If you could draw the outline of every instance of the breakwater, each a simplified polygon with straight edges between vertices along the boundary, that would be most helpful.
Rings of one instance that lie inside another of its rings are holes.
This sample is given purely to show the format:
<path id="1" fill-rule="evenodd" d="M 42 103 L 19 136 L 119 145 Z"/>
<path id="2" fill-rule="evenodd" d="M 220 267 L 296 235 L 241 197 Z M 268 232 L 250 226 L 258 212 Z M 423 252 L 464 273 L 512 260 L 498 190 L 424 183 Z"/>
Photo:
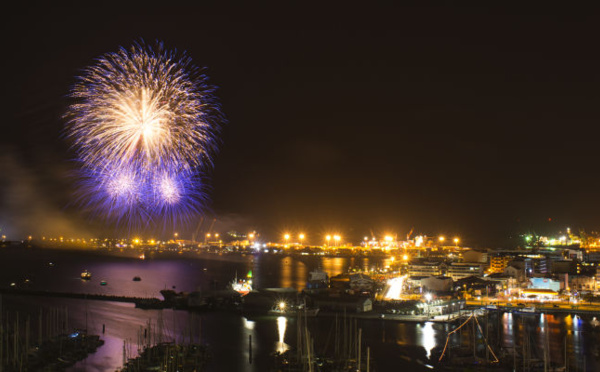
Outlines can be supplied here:
<path id="1" fill-rule="evenodd" d="M 96 294 L 90 294 L 70 292 L 63 292 L 14 288 L 0 287 L 0 294 L 52 297 L 68 298 L 88 300 L 94 300 L 118 302 L 134 303 L 138 307 L 142 308 L 146 307 L 159 308 L 163 308 L 169 306 L 166 302 L 157 298 L 147 297 L 137 297 L 112 295 Z"/>

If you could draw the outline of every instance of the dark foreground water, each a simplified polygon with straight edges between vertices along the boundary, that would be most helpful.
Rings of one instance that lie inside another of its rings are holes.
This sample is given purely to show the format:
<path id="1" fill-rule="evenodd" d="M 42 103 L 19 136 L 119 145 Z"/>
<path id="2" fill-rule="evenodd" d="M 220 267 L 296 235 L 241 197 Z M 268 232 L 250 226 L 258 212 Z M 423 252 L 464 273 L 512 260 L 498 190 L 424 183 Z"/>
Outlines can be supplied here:
<path id="1" fill-rule="evenodd" d="M 236 275 L 244 276 L 249 270 L 253 270 L 255 287 L 288 287 L 302 289 L 311 270 L 320 267 L 333 276 L 353 267 L 369 268 L 386 266 L 384 259 L 359 259 L 306 256 L 294 257 L 275 255 L 242 256 L 192 255 L 146 255 L 145 261 L 137 258 L 138 254 L 122 252 L 118 256 L 69 251 L 0 249 L 0 286 L 16 285 L 23 288 L 147 297 L 160 297 L 159 290 L 174 287 L 178 291 L 203 290 L 215 285 L 225 287 Z M 208 371 L 268 371 L 271 364 L 270 353 L 296 347 L 296 320 L 266 316 L 248 319 L 238 314 L 213 312 L 193 313 L 171 310 L 140 310 L 129 304 L 99 301 L 4 295 L 1 300 L 4 312 L 35 318 L 41 309 L 68 308 L 69 327 L 87 328 L 92 333 L 101 335 L 106 342 L 97 352 L 73 367 L 71 371 L 113 371 L 122 366 L 124 354 L 135 355 L 143 330 L 150 322 L 155 339 L 186 341 L 191 339 L 209 344 L 212 356 Z M 543 348 L 549 349 L 550 361 L 557 365 L 564 365 L 566 356 L 570 371 L 599 371 L 600 332 L 594 330 L 591 321 L 594 316 L 553 315 L 549 314 L 520 316 L 509 312 L 488 317 L 481 321 L 493 350 L 510 349 L 516 344 L 518 350 L 527 349 L 533 358 L 543 359 Z M 427 365 L 434 365 L 446 341 L 446 336 L 456 325 L 425 323 L 407 323 L 379 320 L 358 320 L 357 327 L 362 329 L 364 345 L 369 346 L 377 371 L 388 371 L 401 369 L 430 370 Z M 309 328 L 315 339 L 315 351 L 332 352 L 336 343 L 334 318 L 309 318 Z M 467 346 L 473 334 L 466 327 L 450 337 L 449 345 L 453 347 Z M 93 274 L 91 281 L 82 281 L 79 275 L 85 268 Z M 248 343 L 250 334 L 253 340 L 252 363 L 250 363 Z M 480 345 L 477 355 L 486 356 Z M 136 282 L 131 279 L 138 275 L 143 280 Z M 100 280 L 106 280 L 107 286 L 100 286 Z"/>

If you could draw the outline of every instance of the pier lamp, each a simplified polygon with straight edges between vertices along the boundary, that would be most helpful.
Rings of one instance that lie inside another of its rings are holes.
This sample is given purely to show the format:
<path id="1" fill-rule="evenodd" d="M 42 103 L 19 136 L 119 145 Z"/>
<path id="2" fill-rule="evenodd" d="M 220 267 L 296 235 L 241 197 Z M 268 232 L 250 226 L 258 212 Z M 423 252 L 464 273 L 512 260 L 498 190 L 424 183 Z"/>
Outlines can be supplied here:
<path id="1" fill-rule="evenodd" d="M 286 243 L 286 246 L 290 238 L 290 234 L 286 234 L 288 233 L 284 234 L 285 245 Z"/>
<path id="2" fill-rule="evenodd" d="M 440 243 L 443 243 L 445 241 L 445 237 L 444 236 L 440 236 L 438 239 Z"/>
<path id="3" fill-rule="evenodd" d="M 325 237 L 327 246 L 329 246 L 329 243 L 331 239 L 331 235 L 328 235 Z"/>
<path id="4" fill-rule="evenodd" d="M 300 243 L 302 246 L 302 243 L 305 237 L 305 234 L 304 233 L 300 233 L 299 236 Z"/>
<path id="5" fill-rule="evenodd" d="M 459 238 L 455 237 L 453 241 L 454 241 L 455 245 L 458 245 L 459 241 L 460 241 Z"/>

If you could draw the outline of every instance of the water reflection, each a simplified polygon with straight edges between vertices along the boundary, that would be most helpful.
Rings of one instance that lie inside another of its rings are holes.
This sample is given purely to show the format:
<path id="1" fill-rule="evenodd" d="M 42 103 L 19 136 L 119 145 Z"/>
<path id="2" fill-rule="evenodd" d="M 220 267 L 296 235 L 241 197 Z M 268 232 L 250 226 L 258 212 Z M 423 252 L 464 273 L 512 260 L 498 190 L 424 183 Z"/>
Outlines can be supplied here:
<path id="1" fill-rule="evenodd" d="M 347 266 L 346 258 L 339 257 L 333 257 L 335 258 L 324 257 L 321 262 L 322 267 L 324 271 L 328 273 L 330 277 L 338 275 L 344 272 Z"/>
<path id="2" fill-rule="evenodd" d="M 289 349 L 289 346 L 284 342 L 285 334 L 287 326 L 287 318 L 285 317 L 278 317 L 277 320 L 277 325 L 279 338 L 276 346 L 276 350 L 281 353 L 282 353 Z"/>
<path id="3" fill-rule="evenodd" d="M 281 260 L 279 267 L 280 265 L 281 271 L 281 287 L 288 288 L 288 287 L 292 287 L 292 266 L 290 262 L 292 258 L 286 257 Z"/>
<path id="4" fill-rule="evenodd" d="M 433 327 L 433 322 L 426 322 L 425 325 L 420 327 L 420 341 L 421 345 L 425 348 L 427 354 L 427 358 L 430 358 L 431 354 L 431 350 L 436 346 L 435 335 L 435 331 Z"/>
<path id="5" fill-rule="evenodd" d="M 243 320 L 245 329 L 250 331 L 254 330 L 255 325 L 255 321 L 248 320 L 248 319 L 244 317 Z"/>
<path id="6" fill-rule="evenodd" d="M 294 288 L 301 290 L 306 286 L 306 283 L 308 275 L 306 268 L 306 266 L 302 261 L 298 260 L 296 260 L 295 269 L 295 284 Z"/>

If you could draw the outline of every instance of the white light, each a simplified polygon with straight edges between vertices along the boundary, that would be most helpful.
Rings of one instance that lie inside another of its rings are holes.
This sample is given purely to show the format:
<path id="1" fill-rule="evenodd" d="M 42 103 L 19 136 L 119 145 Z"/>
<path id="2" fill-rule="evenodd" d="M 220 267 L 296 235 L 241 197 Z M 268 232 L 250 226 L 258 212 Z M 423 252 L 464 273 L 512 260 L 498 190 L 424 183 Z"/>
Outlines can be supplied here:
<path id="1" fill-rule="evenodd" d="M 278 331 L 279 339 L 277 345 L 277 351 L 281 353 L 285 352 L 288 348 L 288 346 L 284 343 L 284 339 L 287 326 L 287 318 L 285 317 L 278 317 L 277 320 Z"/>
<path id="2" fill-rule="evenodd" d="M 387 285 L 388 283 L 388 288 L 386 294 L 384 295 L 384 299 L 393 300 L 397 300 L 401 299 L 403 285 L 404 281 L 407 275 L 395 278 L 388 280 Z"/>
<path id="3" fill-rule="evenodd" d="M 426 322 L 424 326 L 421 329 L 421 345 L 426 349 L 428 359 L 431 355 L 431 350 L 436 346 L 435 337 L 435 331 L 433 328 L 433 322 Z"/>

